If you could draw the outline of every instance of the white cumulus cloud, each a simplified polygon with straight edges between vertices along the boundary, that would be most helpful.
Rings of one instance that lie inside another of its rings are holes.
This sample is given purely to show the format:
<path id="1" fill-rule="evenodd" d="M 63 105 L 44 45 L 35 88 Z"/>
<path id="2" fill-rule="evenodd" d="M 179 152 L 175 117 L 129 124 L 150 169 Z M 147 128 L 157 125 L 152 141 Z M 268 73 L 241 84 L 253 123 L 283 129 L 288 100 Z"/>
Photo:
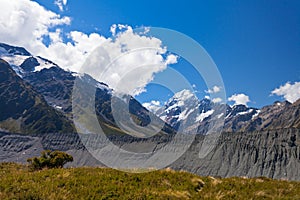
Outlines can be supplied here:
<path id="1" fill-rule="evenodd" d="M 111 87 L 125 93 L 136 95 L 144 91 L 145 86 L 152 80 L 155 74 L 166 69 L 167 65 L 177 63 L 177 56 L 171 54 L 165 57 L 167 50 L 163 45 L 161 40 L 134 32 L 131 26 L 118 24 L 111 27 L 111 31 L 114 38 L 108 38 L 96 33 L 87 34 L 83 32 L 74 30 L 69 32 L 63 32 L 62 26 L 71 25 L 71 17 L 62 16 L 46 9 L 36 2 L 28 0 L 0 0 L 0 35 L 1 41 L 13 45 L 24 47 L 33 54 L 48 58 L 63 68 L 78 72 L 84 65 L 84 70 L 98 80 L 106 83 Z M 65 0 L 56 0 L 56 4 L 65 6 L 68 2 Z M 44 39 L 49 37 L 49 42 L 45 44 Z M 102 72 L 101 80 L 97 79 Z M 150 29 L 145 28 L 144 34 Z"/>
<path id="2" fill-rule="evenodd" d="M 218 103 L 222 102 L 222 99 L 218 97 L 217 98 L 213 98 L 212 101 L 214 103 Z"/>
<path id="3" fill-rule="evenodd" d="M 163 47 L 161 40 L 153 37 L 147 37 L 134 32 L 130 26 L 122 26 L 118 25 L 116 28 L 118 32 L 113 40 L 109 39 L 105 41 L 86 59 L 82 69 L 91 75 L 106 83 L 116 91 L 129 94 L 135 96 L 145 91 L 145 87 L 149 82 L 153 80 L 155 74 L 166 69 L 168 64 L 172 64 L 177 62 L 177 57 L 174 55 L 168 55 L 165 60 L 163 55 L 167 52 L 165 47 Z"/>
<path id="4" fill-rule="evenodd" d="M 250 100 L 249 96 L 246 95 L 241 93 L 242 94 L 235 94 L 228 98 L 229 101 L 233 101 L 235 102 L 234 105 L 238 105 L 242 104 L 243 105 L 247 105 L 248 102 L 250 102 Z"/>
<path id="5" fill-rule="evenodd" d="M 69 17 L 63 17 L 51 11 L 47 10 L 41 6 L 37 3 L 29 0 L 0 0 L 0 35 L 1 41 L 14 45 L 18 45 L 25 46 L 26 48 L 34 53 L 43 50 L 45 46 L 42 41 L 43 36 L 49 35 L 49 28 L 50 28 L 62 25 L 68 25 L 71 21 Z"/>
<path id="6" fill-rule="evenodd" d="M 57 6 L 59 6 L 57 7 L 61 10 L 59 11 L 64 11 L 64 7 L 66 6 L 67 2 L 67 0 L 55 0 L 54 4 Z"/>
<path id="7" fill-rule="evenodd" d="M 168 65 L 177 63 L 178 56 L 171 54 L 167 56 L 165 63 Z"/>
<path id="8" fill-rule="evenodd" d="M 161 107 L 161 105 L 159 101 L 152 100 L 151 102 L 146 102 L 142 104 L 142 105 L 150 111 L 154 113 L 156 113 Z"/>
<path id="9" fill-rule="evenodd" d="M 206 91 L 205 92 L 210 94 L 214 94 L 220 92 L 221 91 L 221 87 L 217 86 L 212 87 L 214 88 L 209 89 Z"/>
<path id="10" fill-rule="evenodd" d="M 286 100 L 292 103 L 296 101 L 300 98 L 300 82 L 297 82 L 293 83 L 287 82 L 286 84 L 281 86 L 278 88 L 275 89 L 270 93 L 274 95 L 283 96 L 285 100 Z"/>

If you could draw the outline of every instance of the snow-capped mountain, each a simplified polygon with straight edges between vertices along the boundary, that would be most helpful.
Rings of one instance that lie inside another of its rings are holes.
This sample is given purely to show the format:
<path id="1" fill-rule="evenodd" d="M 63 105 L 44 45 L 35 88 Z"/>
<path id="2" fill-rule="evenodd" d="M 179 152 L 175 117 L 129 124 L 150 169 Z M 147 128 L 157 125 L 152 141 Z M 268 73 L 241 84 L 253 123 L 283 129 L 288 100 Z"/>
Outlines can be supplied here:
<path id="1" fill-rule="evenodd" d="M 185 130 L 190 131 L 192 130 L 199 134 L 207 134 L 209 130 L 214 129 L 214 131 L 236 132 L 241 131 L 253 131 L 269 129 L 274 129 L 282 127 L 299 127 L 299 103 L 295 105 L 288 102 L 276 102 L 272 105 L 266 106 L 261 109 L 239 105 L 230 106 L 226 104 L 213 103 L 211 100 L 206 98 L 199 101 L 196 96 L 189 90 L 184 90 L 177 93 L 171 98 L 168 101 L 156 114 L 163 120 L 172 126 L 176 131 L 183 126 Z"/>
<path id="2" fill-rule="evenodd" d="M 300 98 L 299 100 L 293 103 L 293 104 L 287 101 L 285 101 L 281 102 L 277 101 L 270 105 L 264 107 L 260 110 L 259 114 L 255 115 L 243 128 L 244 131 L 265 130 L 270 129 L 275 130 L 285 128 L 300 128 Z"/>
<path id="3" fill-rule="evenodd" d="M 52 67 L 58 67 L 56 64 L 44 58 L 38 56 L 34 56 L 30 54 L 27 50 L 21 47 L 14 47 L 6 44 L 0 43 L 0 55 L 2 59 L 9 63 L 16 73 L 21 77 L 26 76 L 28 73 L 41 71 L 43 69 L 48 69 Z"/>
<path id="4" fill-rule="evenodd" d="M 269 129 L 275 129 L 292 127 L 299 128 L 300 126 L 300 99 L 293 104 L 286 101 L 282 102 L 276 102 L 273 104 L 259 109 L 242 105 L 238 105 L 230 106 L 226 104 L 213 103 L 210 99 L 207 98 L 200 100 L 188 90 L 184 90 L 175 94 L 157 113 L 157 115 L 171 125 L 176 131 L 183 124 L 187 124 L 186 119 L 195 122 L 191 124 L 188 129 L 194 129 L 199 134 L 207 134 L 209 130 L 213 129 L 217 131 L 233 132 L 246 131 L 257 131 Z M 188 116 L 192 114 L 194 116 Z"/>
<path id="5" fill-rule="evenodd" d="M 174 128 L 185 133 L 207 134 L 209 130 L 230 132 L 221 134 L 217 143 L 207 157 L 199 159 L 199 151 L 203 145 L 204 139 L 209 137 L 197 136 L 187 151 L 175 162 L 170 167 L 175 169 L 189 171 L 193 173 L 220 176 L 265 176 L 276 178 L 299 180 L 300 131 L 300 99 L 292 104 L 288 102 L 276 102 L 260 109 L 252 108 L 241 105 L 230 106 L 226 104 L 217 104 L 208 99 L 198 100 L 192 92 L 185 90 L 176 94 L 156 114 L 172 126 L 165 124 L 162 134 L 173 134 L 165 138 L 156 137 L 145 139 L 122 137 L 114 137 L 125 134 L 118 127 L 113 117 L 111 108 L 112 90 L 105 84 L 94 80 L 91 76 L 84 74 L 79 74 L 64 70 L 50 61 L 32 55 L 23 48 L 0 44 L 0 87 L 0 162 L 20 162 L 20 157 L 25 163 L 27 158 L 35 156 L 43 149 L 57 150 L 70 152 L 74 156 L 75 166 L 90 165 L 97 159 L 89 155 L 77 134 L 64 134 L 69 132 L 73 132 L 75 128 L 72 122 L 72 112 L 71 99 L 74 82 L 77 78 L 84 83 L 87 89 L 91 87 L 96 88 L 95 101 L 95 109 L 100 126 L 106 129 L 112 142 L 120 147 L 130 151 L 137 149 L 142 152 L 146 149 L 147 153 L 159 149 L 163 149 L 166 142 L 175 135 Z M 146 126 L 151 122 L 151 113 L 132 97 L 128 95 L 129 103 L 129 110 L 131 117 L 137 125 Z M 186 141 L 182 140 L 178 147 L 186 145 Z M 177 148 L 170 148 L 173 153 Z"/>
<path id="6" fill-rule="evenodd" d="M 208 99 L 199 100 L 191 91 L 187 90 L 182 90 L 174 95 L 173 97 L 169 99 L 167 103 L 156 113 L 160 118 L 164 120 L 173 127 L 177 131 L 189 132 L 206 134 L 210 124 L 204 124 L 210 119 L 215 119 L 219 120 L 221 116 L 220 113 L 221 106 L 217 108 L 213 102 Z M 205 131 L 198 130 L 201 126 Z M 215 115 L 218 114 L 218 116 Z"/>
<path id="7" fill-rule="evenodd" d="M 48 103 L 50 105 L 55 108 L 67 113 L 71 111 L 71 104 L 70 100 L 72 94 L 72 90 L 75 79 L 79 76 L 87 83 L 101 89 L 105 90 L 108 92 L 112 90 L 105 84 L 99 82 L 95 80 L 90 76 L 86 74 L 79 75 L 78 73 L 73 72 L 64 70 L 57 65 L 53 62 L 47 59 L 38 56 L 34 56 L 30 54 L 27 50 L 21 47 L 16 47 L 1 43 L 0 44 L 0 57 L 4 60 L 9 63 L 18 76 L 33 86 L 38 92 L 42 94 Z"/>
<path id="8" fill-rule="evenodd" d="M 195 116 L 194 116 L 198 110 L 199 103 L 197 98 L 191 91 L 187 90 L 182 90 L 174 95 L 173 97 L 169 99 L 165 106 L 164 106 L 156 112 L 157 116 L 158 116 L 163 120 L 170 125 L 175 129 L 178 130 L 181 125 L 182 125 L 184 121 L 195 121 Z M 191 118 L 194 117 L 194 119 Z"/>
<path id="9" fill-rule="evenodd" d="M 252 120 L 259 114 L 260 110 L 256 108 L 248 107 L 244 105 L 234 105 L 227 110 L 230 112 L 226 113 L 226 114 L 224 126 L 224 130 L 228 131 L 226 132 L 238 131 L 242 129 L 242 127 L 243 127 Z"/>
<path id="10" fill-rule="evenodd" d="M 199 100 L 191 91 L 187 90 L 182 90 L 169 99 L 167 103 L 160 109 L 156 113 L 161 119 L 165 121 L 169 124 L 176 130 L 180 132 L 197 134 L 196 133 L 202 134 L 206 134 L 210 131 L 219 131 L 221 126 L 220 122 L 224 118 L 226 110 L 224 105 L 218 104 L 214 104 L 211 100 L 204 98 L 206 99 Z"/>
<path id="11" fill-rule="evenodd" d="M 95 103 L 96 113 L 101 123 L 111 126 L 116 126 L 112 113 L 111 107 L 112 91 L 109 86 L 104 83 L 97 81 L 87 74 L 80 74 L 73 72 L 64 70 L 50 60 L 38 56 L 34 56 L 25 49 L 21 47 L 16 47 L 1 43 L 0 44 L 0 58 L 6 61 L 18 76 L 22 80 L 28 84 L 39 94 L 43 96 L 47 103 L 49 105 L 59 112 L 72 119 L 72 93 L 75 80 L 80 80 L 87 89 L 91 88 L 95 88 Z M 145 126 L 150 123 L 149 111 L 145 109 L 142 105 L 133 98 L 128 95 L 127 99 L 129 99 L 129 111 L 136 124 L 143 126 Z M 165 123 L 163 130 L 169 133 L 173 133 L 175 131 Z"/>
<path id="12" fill-rule="evenodd" d="M 286 102 L 276 102 L 272 105 L 266 106 L 260 109 L 247 107 L 243 105 L 230 106 L 226 104 L 213 103 L 211 100 L 207 99 L 198 100 L 196 96 L 188 90 L 184 90 L 177 93 L 161 108 L 155 113 L 159 118 L 166 122 L 163 131 L 174 134 L 174 130 L 189 133 L 207 134 L 209 130 L 233 132 L 242 131 L 253 131 L 269 129 L 275 129 L 283 127 L 300 127 L 300 105 L 299 100 L 293 104 Z M 18 84 L 24 85 L 30 85 L 32 91 L 30 96 L 39 95 L 36 99 L 45 99 L 39 101 L 44 101 L 58 112 L 69 118 L 72 118 L 72 93 L 74 81 L 78 78 L 89 87 L 96 87 L 95 103 L 96 113 L 100 121 L 111 126 L 116 126 L 112 113 L 111 107 L 112 91 L 107 84 L 97 81 L 87 74 L 80 74 L 64 70 L 54 63 L 47 59 L 32 55 L 25 48 L 11 46 L 6 44 L 0 43 L 0 57 L 10 65 L 2 64 L 12 69 L 14 74 L 19 77 Z M 152 114 L 137 101 L 129 95 L 125 98 L 129 100 L 129 111 L 135 123 L 141 126 L 147 126 L 151 121 Z M 2 86 L 3 90 L 1 97 L 3 102 L 10 102 L 12 98 L 17 100 L 22 98 L 22 94 L 14 93 L 14 97 L 7 95 L 5 89 L 8 83 L 4 82 Z M 16 106 L 20 105 L 15 100 Z M 20 86 L 20 88 L 29 88 L 27 87 Z"/>

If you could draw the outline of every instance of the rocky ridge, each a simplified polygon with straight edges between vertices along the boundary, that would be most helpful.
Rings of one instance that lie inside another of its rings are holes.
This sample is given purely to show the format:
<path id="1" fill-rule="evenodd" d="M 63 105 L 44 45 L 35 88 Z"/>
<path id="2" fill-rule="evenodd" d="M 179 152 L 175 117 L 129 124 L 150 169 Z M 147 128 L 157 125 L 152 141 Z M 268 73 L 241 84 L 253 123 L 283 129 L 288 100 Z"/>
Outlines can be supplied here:
<path id="1" fill-rule="evenodd" d="M 281 179 L 300 180 L 300 140 L 300 110 L 300 100 L 292 104 L 288 102 L 278 102 L 260 109 L 252 108 L 241 105 L 230 106 L 225 104 L 215 104 L 208 99 L 198 100 L 191 95 L 189 91 L 183 91 L 168 102 L 164 109 L 159 110 L 157 114 L 166 122 L 161 135 L 144 139 L 140 139 L 127 135 L 118 129 L 111 112 L 111 90 L 106 84 L 96 81 L 88 75 L 83 75 L 64 70 L 51 61 L 31 54 L 23 48 L 0 44 L 1 67 L 0 88 L 1 113 L 0 126 L 5 131 L 0 132 L 0 162 L 26 162 L 27 158 L 39 155 L 42 150 L 46 149 L 66 151 L 74 156 L 73 166 L 87 166 L 103 165 L 90 154 L 74 130 L 71 122 L 72 114 L 71 98 L 74 81 L 79 79 L 88 87 L 96 88 L 95 105 L 97 116 L 101 126 L 109 132 L 107 139 L 99 141 L 103 143 L 112 142 L 123 149 L 136 152 L 153 152 L 157 149 L 163 148 L 166 153 L 179 153 L 177 149 L 164 149 L 165 144 L 172 143 L 175 131 L 183 124 L 188 133 L 196 134 L 195 139 L 188 151 L 169 167 L 180 170 L 186 170 L 200 175 L 227 176 L 264 176 Z M 130 105 L 129 109 L 131 116 L 136 124 L 142 127 L 148 125 L 152 114 L 131 96 L 125 96 Z M 200 158 L 199 154 L 208 130 L 211 126 L 215 127 L 220 135 L 210 152 L 204 158 Z M 184 137 L 179 145 L 186 145 Z M 23 134 L 8 133 L 10 132 L 18 132 Z M 117 159 L 108 156 L 106 159 Z"/>
<path id="2" fill-rule="evenodd" d="M 216 176 L 227 177 L 238 176 L 255 177 L 264 176 L 277 179 L 300 180 L 300 129 L 288 128 L 287 129 L 271 130 L 262 131 L 258 132 L 224 133 L 220 136 L 217 144 L 205 158 L 199 159 L 199 152 L 203 140 L 205 136 L 201 135 L 197 135 L 194 141 L 186 153 L 168 167 L 178 170 L 184 170 L 204 176 Z M 94 158 L 86 149 L 77 134 L 39 134 L 31 136 L 2 133 L 0 135 L 0 162 L 21 162 L 25 163 L 27 158 L 34 156 L 38 156 L 41 151 L 45 149 L 58 150 L 64 151 L 74 156 L 74 162 L 68 166 L 104 166 L 101 162 Z M 115 137 L 106 139 L 114 142 L 122 147 L 136 151 L 144 151 L 146 146 L 148 151 L 152 151 L 157 147 L 162 145 L 162 138 L 154 138 L 145 142 L 135 140 L 135 139 L 123 137 L 124 138 Z M 176 153 L 177 149 L 169 150 L 165 153 Z M 172 138 L 164 138 L 164 141 L 172 142 Z M 106 159 L 117 159 L 115 158 L 107 157 Z M 182 141 L 183 146 L 185 141 Z"/>

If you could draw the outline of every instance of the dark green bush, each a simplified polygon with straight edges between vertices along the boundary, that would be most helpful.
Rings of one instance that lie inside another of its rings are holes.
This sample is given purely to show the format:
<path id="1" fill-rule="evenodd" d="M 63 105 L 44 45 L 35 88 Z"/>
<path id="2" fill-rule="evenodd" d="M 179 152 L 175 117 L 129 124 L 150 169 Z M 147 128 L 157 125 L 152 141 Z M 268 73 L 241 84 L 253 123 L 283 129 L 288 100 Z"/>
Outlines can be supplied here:
<path id="1" fill-rule="evenodd" d="M 28 162 L 31 169 L 34 170 L 40 170 L 44 168 L 62 168 L 67 162 L 71 162 L 73 161 L 73 157 L 70 155 L 64 152 L 58 151 L 54 151 L 47 150 L 43 151 L 41 156 L 39 157 L 30 158 L 26 161 Z"/>

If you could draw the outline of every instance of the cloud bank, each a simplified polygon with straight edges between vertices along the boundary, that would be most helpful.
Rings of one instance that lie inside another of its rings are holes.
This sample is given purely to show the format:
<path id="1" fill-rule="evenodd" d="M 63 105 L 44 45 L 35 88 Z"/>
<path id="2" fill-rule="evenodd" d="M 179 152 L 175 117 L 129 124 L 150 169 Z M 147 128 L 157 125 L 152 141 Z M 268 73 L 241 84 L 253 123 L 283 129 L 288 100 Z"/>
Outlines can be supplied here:
<path id="1" fill-rule="evenodd" d="M 228 101 L 233 101 L 234 103 L 234 105 L 245 105 L 246 105 L 246 107 L 248 102 L 249 104 L 250 100 L 249 96 L 246 95 L 241 93 L 242 94 L 235 94 L 228 98 Z"/>
<path id="2" fill-rule="evenodd" d="M 125 93 L 133 95 L 137 95 L 144 91 L 146 86 L 153 78 L 155 74 L 164 70 L 169 64 L 173 64 L 177 62 L 177 56 L 171 54 L 166 56 L 167 50 L 163 45 L 162 41 L 156 38 L 146 36 L 135 32 L 130 26 L 126 25 L 116 24 L 111 26 L 111 31 L 113 38 L 105 37 L 98 33 L 87 34 L 80 31 L 75 30 L 68 32 L 63 32 L 63 27 L 71 24 L 71 18 L 66 16 L 62 16 L 46 9 L 34 1 L 26 0 L 0 0 L 0 36 L 2 41 L 9 44 L 24 47 L 33 54 L 50 59 L 61 67 L 73 71 L 79 72 L 83 66 L 90 64 L 86 69 L 89 74 L 100 81 L 105 82 L 111 87 Z M 56 0 L 55 3 L 62 10 L 67 3 L 67 0 Z M 103 71 L 105 79 L 99 80 L 98 78 Z M 96 54 L 98 60 L 92 60 Z M 150 30 L 145 28 L 144 33 Z M 97 66 L 93 65 L 97 62 Z M 107 64 L 110 64 L 108 69 Z"/>
<path id="3" fill-rule="evenodd" d="M 37 52 L 44 51 L 46 47 L 45 46 L 42 41 L 44 36 L 49 35 L 49 29 L 54 27 L 58 27 L 62 25 L 68 25 L 71 23 L 71 19 L 68 17 L 63 17 L 51 11 L 47 10 L 35 2 L 27 0 L 0 0 L 0 13 L 1 11 L 0 20 L 0 35 L 2 42 L 6 42 L 15 45 L 20 45 L 24 46 L 34 53 Z"/>
<path id="4" fill-rule="evenodd" d="M 283 96 L 285 100 L 289 101 L 289 102 L 293 103 L 299 99 L 300 97 L 300 82 L 297 82 L 293 83 L 287 82 L 286 84 L 281 86 L 278 88 L 274 89 L 271 93 L 271 94 L 281 96 Z"/>

